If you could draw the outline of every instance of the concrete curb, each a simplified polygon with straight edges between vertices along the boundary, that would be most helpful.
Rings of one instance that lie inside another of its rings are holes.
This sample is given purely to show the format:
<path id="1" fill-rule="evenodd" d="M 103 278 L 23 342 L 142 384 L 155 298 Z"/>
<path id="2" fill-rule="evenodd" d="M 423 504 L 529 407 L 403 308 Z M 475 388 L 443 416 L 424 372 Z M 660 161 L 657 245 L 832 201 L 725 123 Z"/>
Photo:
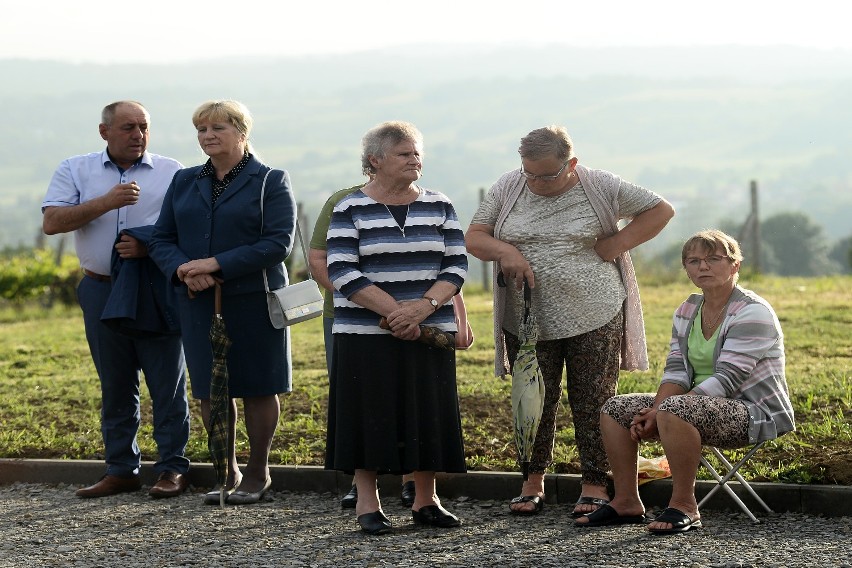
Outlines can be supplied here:
<path id="1" fill-rule="evenodd" d="M 777 513 L 790 512 L 829 516 L 842 516 L 852 514 L 852 486 L 806 485 L 755 482 L 751 485 L 766 503 Z M 103 475 L 105 466 L 102 461 L 0 458 L 0 485 L 16 483 L 70 484 L 83 486 L 93 483 Z M 518 495 L 522 481 L 521 473 L 472 471 L 465 474 L 438 474 L 438 495 L 448 498 L 468 497 L 479 500 L 508 500 Z M 348 491 L 351 478 L 344 474 L 317 466 L 271 466 L 272 489 L 299 492 L 336 493 L 341 496 Z M 580 475 L 549 474 L 544 483 L 547 504 L 571 504 L 580 494 Z M 640 493 L 647 508 L 666 507 L 671 490 L 671 481 L 663 478 L 640 486 Z M 215 484 L 215 473 L 210 463 L 193 463 L 190 475 L 192 486 L 208 489 Z M 719 490 L 704 507 L 708 509 L 740 511 L 730 497 Z M 388 475 L 380 476 L 379 487 L 384 495 L 399 495 L 400 477 Z M 750 495 L 737 483 L 729 484 L 754 513 L 763 511 Z M 143 484 L 151 486 L 155 481 L 156 475 L 151 462 L 144 462 L 141 474 Z M 711 490 L 715 483 L 711 481 L 698 481 L 695 491 L 699 500 Z"/>

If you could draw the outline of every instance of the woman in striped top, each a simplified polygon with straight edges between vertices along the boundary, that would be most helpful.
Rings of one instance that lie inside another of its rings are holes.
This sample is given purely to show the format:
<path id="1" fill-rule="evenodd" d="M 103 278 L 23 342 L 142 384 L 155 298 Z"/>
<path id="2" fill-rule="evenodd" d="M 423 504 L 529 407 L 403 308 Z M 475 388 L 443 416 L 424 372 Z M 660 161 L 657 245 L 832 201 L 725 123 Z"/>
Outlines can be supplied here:
<path id="1" fill-rule="evenodd" d="M 453 206 L 444 194 L 415 185 L 421 175 L 422 135 L 413 125 L 403 122 L 385 122 L 370 130 L 362 141 L 362 169 L 373 178 L 366 185 L 343 198 L 334 208 L 327 238 L 328 275 L 334 286 L 334 345 L 331 363 L 326 468 L 354 473 L 358 494 L 356 514 L 363 530 L 373 535 L 390 532 L 392 524 L 382 511 L 376 487 L 378 473 L 414 473 L 416 498 L 411 511 L 416 523 L 442 527 L 459 526 L 459 519 L 442 507 L 435 491 L 435 472 L 465 472 L 465 465 L 456 384 L 454 351 L 435 348 L 417 340 L 423 324 L 448 332 L 457 332 L 452 300 L 462 287 L 468 269 L 463 233 Z M 378 325 L 382 317 L 387 319 L 388 330 Z"/>
<path id="2" fill-rule="evenodd" d="M 647 526 L 652 533 L 682 532 L 702 526 L 694 492 L 696 475 L 703 445 L 736 448 L 775 438 L 796 428 L 785 376 L 785 356 L 782 331 L 777 317 L 768 301 L 736 284 L 742 256 L 737 240 L 718 230 L 700 231 L 687 241 L 682 250 L 682 263 L 691 281 L 702 290 L 702 294 L 693 294 L 675 311 L 670 351 L 657 394 L 626 394 L 611 398 L 601 409 L 601 427 L 604 443 L 613 473 L 615 495 L 610 504 L 575 521 L 576 526 L 597 526 L 643 522 L 644 508 L 637 489 L 637 449 L 641 440 L 661 440 L 672 471 L 673 489 L 668 508 Z"/>

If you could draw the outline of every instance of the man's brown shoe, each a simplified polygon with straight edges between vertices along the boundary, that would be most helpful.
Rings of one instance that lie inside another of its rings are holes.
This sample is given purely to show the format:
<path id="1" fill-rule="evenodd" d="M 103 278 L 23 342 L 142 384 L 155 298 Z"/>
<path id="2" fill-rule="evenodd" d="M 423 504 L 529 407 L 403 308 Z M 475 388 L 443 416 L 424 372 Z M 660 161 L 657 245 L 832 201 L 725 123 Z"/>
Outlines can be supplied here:
<path id="1" fill-rule="evenodd" d="M 105 475 L 95 484 L 84 488 L 78 489 L 75 494 L 79 497 L 84 498 L 95 498 L 109 496 L 125 492 L 137 491 L 142 487 L 141 482 L 138 475 L 130 477 L 123 477 L 112 475 Z"/>
<path id="2" fill-rule="evenodd" d="M 173 471 L 166 471 L 161 473 L 157 481 L 149 491 L 149 495 L 154 498 L 165 498 L 178 496 L 184 492 L 189 485 L 189 479 L 187 475 L 178 473 Z"/>

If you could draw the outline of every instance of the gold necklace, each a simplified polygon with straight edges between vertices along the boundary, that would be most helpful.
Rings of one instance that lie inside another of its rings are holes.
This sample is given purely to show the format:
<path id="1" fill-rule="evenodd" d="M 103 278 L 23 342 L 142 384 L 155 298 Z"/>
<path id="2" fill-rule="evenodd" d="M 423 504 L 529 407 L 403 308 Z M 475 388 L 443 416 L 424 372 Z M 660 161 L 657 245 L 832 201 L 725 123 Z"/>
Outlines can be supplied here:
<path id="1" fill-rule="evenodd" d="M 703 306 L 702 309 L 702 320 L 705 326 L 709 329 L 715 328 L 720 319 L 722 315 L 726 311 L 727 303 L 726 303 L 713 319 L 710 323 L 706 319 L 706 313 Z"/>

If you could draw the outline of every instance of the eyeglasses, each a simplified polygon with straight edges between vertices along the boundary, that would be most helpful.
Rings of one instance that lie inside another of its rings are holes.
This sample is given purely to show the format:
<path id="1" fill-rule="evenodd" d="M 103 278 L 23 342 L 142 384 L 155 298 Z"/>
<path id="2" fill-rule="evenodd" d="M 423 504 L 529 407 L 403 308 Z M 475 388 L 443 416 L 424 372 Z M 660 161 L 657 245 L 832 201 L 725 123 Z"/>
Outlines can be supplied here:
<path id="1" fill-rule="evenodd" d="M 521 173 L 527 180 L 532 181 L 540 180 L 541 181 L 553 181 L 557 179 L 563 172 L 567 166 L 571 162 L 565 162 L 562 167 L 556 174 L 552 175 L 537 175 L 529 173 L 524 170 L 522 165 L 521 169 Z"/>
<path id="2" fill-rule="evenodd" d="M 728 260 L 728 257 L 719 255 L 711 255 L 704 258 L 690 257 L 686 259 L 684 263 L 687 267 L 694 268 L 699 268 L 702 262 L 706 262 L 708 266 L 713 267 L 718 265 L 724 261 Z"/>

